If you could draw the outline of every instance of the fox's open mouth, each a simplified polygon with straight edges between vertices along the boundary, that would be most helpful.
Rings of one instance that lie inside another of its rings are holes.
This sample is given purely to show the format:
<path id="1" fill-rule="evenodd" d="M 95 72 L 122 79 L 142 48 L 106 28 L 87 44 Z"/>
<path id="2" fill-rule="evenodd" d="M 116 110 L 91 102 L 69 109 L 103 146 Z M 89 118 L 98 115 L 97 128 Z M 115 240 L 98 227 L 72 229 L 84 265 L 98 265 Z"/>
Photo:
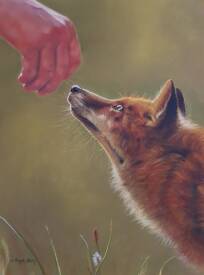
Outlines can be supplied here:
<path id="1" fill-rule="evenodd" d="M 99 130 L 94 124 L 95 123 L 91 122 L 88 118 L 86 118 L 84 114 L 83 116 L 84 111 L 86 112 L 87 110 L 85 109 L 87 109 L 83 102 L 83 97 L 79 98 L 78 99 L 76 95 L 75 97 L 73 93 L 70 93 L 68 96 L 68 101 L 70 105 L 71 110 L 74 116 L 81 121 L 84 126 L 85 126 L 90 130 L 96 132 L 100 131 Z"/>
<path id="2" fill-rule="evenodd" d="M 75 108 L 71 107 L 71 109 L 73 113 L 86 127 L 91 130 L 97 132 L 99 132 L 99 129 L 89 120 L 80 114 Z"/>
<path id="3" fill-rule="evenodd" d="M 80 114 L 79 113 L 75 108 L 71 108 L 72 112 L 76 118 L 80 120 L 84 126 L 90 130 L 91 131 L 95 132 L 100 133 L 100 130 L 90 121 L 86 118 L 84 117 Z M 110 150 L 115 156 L 118 160 L 119 163 L 122 164 L 124 163 L 124 160 L 112 146 L 108 140 L 106 140 L 108 139 L 104 137 L 102 138 L 106 141 L 105 142 L 109 148 Z"/>

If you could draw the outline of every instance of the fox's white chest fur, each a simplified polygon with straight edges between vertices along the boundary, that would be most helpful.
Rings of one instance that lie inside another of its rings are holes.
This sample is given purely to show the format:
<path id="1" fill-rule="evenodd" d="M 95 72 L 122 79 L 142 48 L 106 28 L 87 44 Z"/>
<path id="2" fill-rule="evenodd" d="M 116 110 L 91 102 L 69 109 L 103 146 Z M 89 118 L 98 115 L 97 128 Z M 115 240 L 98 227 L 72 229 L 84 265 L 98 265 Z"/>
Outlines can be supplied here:
<path id="1" fill-rule="evenodd" d="M 139 222 L 142 226 L 147 228 L 153 233 L 160 237 L 164 242 L 169 244 L 170 245 L 175 247 L 172 242 L 170 238 L 161 229 L 158 223 L 149 217 L 147 213 L 145 213 L 144 209 L 140 206 L 136 200 L 127 189 L 124 185 L 122 180 L 118 172 L 116 167 L 112 164 L 112 180 L 111 184 L 114 190 L 118 192 L 130 214 L 134 217 L 135 220 Z"/>

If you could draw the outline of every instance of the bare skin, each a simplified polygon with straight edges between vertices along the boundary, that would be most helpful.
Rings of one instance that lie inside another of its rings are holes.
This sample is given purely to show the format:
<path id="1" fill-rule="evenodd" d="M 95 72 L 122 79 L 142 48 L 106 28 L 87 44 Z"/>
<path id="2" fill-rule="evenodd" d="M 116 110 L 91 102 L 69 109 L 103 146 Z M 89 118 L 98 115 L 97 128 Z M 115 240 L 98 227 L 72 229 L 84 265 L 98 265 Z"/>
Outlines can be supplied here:
<path id="1" fill-rule="evenodd" d="M 18 79 L 26 91 L 35 91 L 40 95 L 45 95 L 55 90 L 60 85 L 62 81 L 70 77 L 70 76 L 78 67 L 80 63 L 80 47 L 75 29 L 73 23 L 66 17 L 54 11 L 34 0 L 0 0 L 0 36 L 6 40 L 11 45 L 20 53 L 22 62 L 22 68 Z"/>

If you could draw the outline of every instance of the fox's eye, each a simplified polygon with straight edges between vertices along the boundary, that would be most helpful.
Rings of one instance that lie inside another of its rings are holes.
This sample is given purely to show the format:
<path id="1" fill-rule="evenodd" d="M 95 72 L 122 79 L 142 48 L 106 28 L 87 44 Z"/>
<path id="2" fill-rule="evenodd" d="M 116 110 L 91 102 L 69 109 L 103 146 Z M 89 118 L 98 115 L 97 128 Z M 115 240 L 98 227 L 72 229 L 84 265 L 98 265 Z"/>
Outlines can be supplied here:
<path id="1" fill-rule="evenodd" d="M 113 105 L 112 108 L 116 111 L 118 112 L 122 112 L 124 110 L 124 106 L 120 104 L 116 105 Z"/>

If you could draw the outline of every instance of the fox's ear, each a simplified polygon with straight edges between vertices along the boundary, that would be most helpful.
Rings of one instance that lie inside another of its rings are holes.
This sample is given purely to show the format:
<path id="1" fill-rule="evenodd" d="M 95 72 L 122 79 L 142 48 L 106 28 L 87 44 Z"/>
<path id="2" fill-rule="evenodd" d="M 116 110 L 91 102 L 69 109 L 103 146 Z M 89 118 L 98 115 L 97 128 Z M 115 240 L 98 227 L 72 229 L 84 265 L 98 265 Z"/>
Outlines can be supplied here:
<path id="1" fill-rule="evenodd" d="M 176 88 L 176 97 L 177 95 L 178 108 L 183 116 L 186 116 L 186 110 L 184 98 L 182 93 L 180 89 Z"/>
<path id="2" fill-rule="evenodd" d="M 157 126 L 161 126 L 163 125 L 167 126 L 171 124 L 176 121 L 177 117 L 178 100 L 177 99 L 176 90 L 174 86 L 174 84 L 172 80 L 167 80 L 161 89 L 158 96 L 154 99 L 153 103 L 154 105 L 154 112 L 156 123 Z"/>

